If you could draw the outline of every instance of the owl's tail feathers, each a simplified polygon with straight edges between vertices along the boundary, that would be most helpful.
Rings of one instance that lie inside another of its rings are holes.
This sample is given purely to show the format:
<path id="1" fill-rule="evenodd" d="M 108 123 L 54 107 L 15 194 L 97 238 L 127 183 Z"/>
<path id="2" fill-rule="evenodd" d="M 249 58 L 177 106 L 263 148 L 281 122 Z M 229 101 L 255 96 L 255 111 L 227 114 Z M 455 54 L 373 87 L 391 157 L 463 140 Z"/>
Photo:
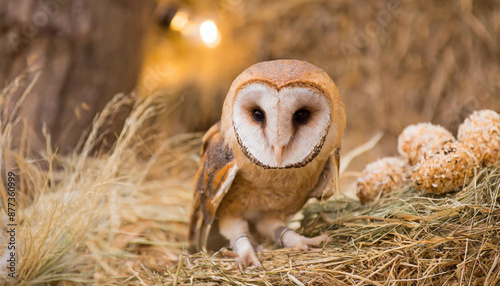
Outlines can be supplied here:
<path id="1" fill-rule="evenodd" d="M 207 218 L 201 209 L 201 205 L 198 200 L 195 200 L 195 205 L 193 205 L 192 212 L 190 220 L 189 239 L 189 247 L 188 251 L 192 254 L 196 253 L 198 251 L 202 251 L 207 252 L 207 243 L 211 230 L 213 222 L 213 219 Z"/>
<path id="2" fill-rule="evenodd" d="M 190 219 L 189 234 L 188 232 L 189 247 L 188 249 L 189 253 L 193 254 L 200 250 L 200 233 L 201 227 L 203 223 L 203 219 L 200 207 L 200 201 L 195 198 L 193 201 L 194 205 L 193 205 L 191 214 Z"/>

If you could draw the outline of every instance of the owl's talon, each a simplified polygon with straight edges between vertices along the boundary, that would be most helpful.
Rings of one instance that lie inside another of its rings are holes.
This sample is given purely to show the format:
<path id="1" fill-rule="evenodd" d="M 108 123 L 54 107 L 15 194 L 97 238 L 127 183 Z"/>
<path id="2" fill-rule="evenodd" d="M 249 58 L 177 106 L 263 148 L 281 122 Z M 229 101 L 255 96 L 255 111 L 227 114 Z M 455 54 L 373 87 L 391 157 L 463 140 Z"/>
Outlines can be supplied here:
<path id="1" fill-rule="evenodd" d="M 238 255 L 238 264 L 241 269 L 247 266 L 255 266 L 261 268 L 261 264 L 256 256 L 254 249 L 252 245 L 249 237 L 245 234 L 240 234 L 242 235 L 237 236 L 232 240 L 231 244 L 233 245 L 233 249 Z"/>
<path id="2" fill-rule="evenodd" d="M 252 266 L 254 266 L 258 268 L 262 268 L 262 266 L 260 262 L 253 251 L 249 252 L 247 252 L 245 253 L 239 254 L 238 263 L 240 270 L 247 267 Z"/>
<path id="3" fill-rule="evenodd" d="M 263 267 L 262 266 L 255 253 L 252 248 L 245 248 L 238 251 L 238 264 L 240 269 L 246 268 L 246 267 L 250 266 L 254 266 L 259 268 Z"/>
<path id="4" fill-rule="evenodd" d="M 283 247 L 293 248 L 299 251 L 308 251 L 310 246 L 318 246 L 324 243 L 331 241 L 330 237 L 326 234 L 322 234 L 316 237 L 308 238 L 298 234 L 292 230 L 288 229 L 282 231 L 280 242 Z"/>
<path id="5" fill-rule="evenodd" d="M 326 234 L 322 234 L 320 235 L 312 238 L 308 238 L 308 243 L 306 243 L 310 246 L 318 246 L 322 244 L 323 243 L 327 243 L 331 241 L 331 238 Z"/>

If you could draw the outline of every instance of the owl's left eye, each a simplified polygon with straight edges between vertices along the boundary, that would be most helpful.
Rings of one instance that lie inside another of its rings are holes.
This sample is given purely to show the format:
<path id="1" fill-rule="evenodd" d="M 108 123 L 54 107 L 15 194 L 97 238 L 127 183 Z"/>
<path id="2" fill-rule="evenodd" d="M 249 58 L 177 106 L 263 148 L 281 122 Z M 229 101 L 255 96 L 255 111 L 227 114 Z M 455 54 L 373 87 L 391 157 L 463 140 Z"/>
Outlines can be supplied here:
<path id="1" fill-rule="evenodd" d="M 265 118 L 265 115 L 263 111 L 257 108 L 252 111 L 252 116 L 255 121 L 260 123 L 264 122 Z"/>
<path id="2" fill-rule="evenodd" d="M 306 124 L 309 120 L 310 116 L 310 111 L 309 111 L 305 109 L 298 109 L 293 115 L 293 122 L 298 125 L 302 125 Z"/>

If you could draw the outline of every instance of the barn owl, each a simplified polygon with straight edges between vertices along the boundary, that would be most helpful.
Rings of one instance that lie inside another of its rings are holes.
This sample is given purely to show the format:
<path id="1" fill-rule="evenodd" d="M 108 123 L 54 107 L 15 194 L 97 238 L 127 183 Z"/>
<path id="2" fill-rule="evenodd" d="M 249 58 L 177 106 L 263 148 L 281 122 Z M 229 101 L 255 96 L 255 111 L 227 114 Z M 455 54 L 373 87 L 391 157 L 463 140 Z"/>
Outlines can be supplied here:
<path id="1" fill-rule="evenodd" d="M 325 199 L 331 196 L 334 188 L 338 185 L 339 153 L 345 126 L 345 109 L 338 90 L 331 78 L 321 69 L 306 62 L 295 60 L 277 60 L 255 64 L 244 71 L 233 82 L 224 102 L 221 120 L 209 129 L 203 138 L 202 157 L 195 177 L 194 198 L 191 215 L 189 237 L 192 251 L 197 250 L 217 249 L 227 242 L 238 255 L 240 265 L 261 266 L 254 249 L 256 237 L 271 239 L 276 246 L 306 250 L 329 240 L 325 234 L 311 238 L 304 237 L 287 227 L 287 220 L 303 206 L 309 198 Z"/>

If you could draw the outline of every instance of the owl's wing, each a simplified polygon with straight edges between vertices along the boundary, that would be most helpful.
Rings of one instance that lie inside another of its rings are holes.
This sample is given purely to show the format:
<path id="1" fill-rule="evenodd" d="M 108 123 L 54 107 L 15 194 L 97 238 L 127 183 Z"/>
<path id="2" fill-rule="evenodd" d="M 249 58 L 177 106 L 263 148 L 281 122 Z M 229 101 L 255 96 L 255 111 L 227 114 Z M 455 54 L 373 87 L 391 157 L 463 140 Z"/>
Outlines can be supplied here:
<path id="1" fill-rule="evenodd" d="M 230 188 L 238 170 L 238 167 L 235 162 L 232 150 L 224 144 L 220 131 L 220 122 L 210 128 L 203 137 L 202 156 L 198 170 L 195 176 L 195 182 L 193 203 L 190 221 L 189 239 L 190 243 L 190 251 L 206 250 L 207 241 L 212 225 L 214 221 L 217 209 L 223 198 Z"/>
<path id="2" fill-rule="evenodd" d="M 325 164 L 324 168 L 316 185 L 309 195 L 309 197 L 313 197 L 319 200 L 325 200 L 332 196 L 334 192 L 339 190 L 338 184 L 339 180 L 340 158 L 340 148 L 339 146 L 330 157 Z"/>

